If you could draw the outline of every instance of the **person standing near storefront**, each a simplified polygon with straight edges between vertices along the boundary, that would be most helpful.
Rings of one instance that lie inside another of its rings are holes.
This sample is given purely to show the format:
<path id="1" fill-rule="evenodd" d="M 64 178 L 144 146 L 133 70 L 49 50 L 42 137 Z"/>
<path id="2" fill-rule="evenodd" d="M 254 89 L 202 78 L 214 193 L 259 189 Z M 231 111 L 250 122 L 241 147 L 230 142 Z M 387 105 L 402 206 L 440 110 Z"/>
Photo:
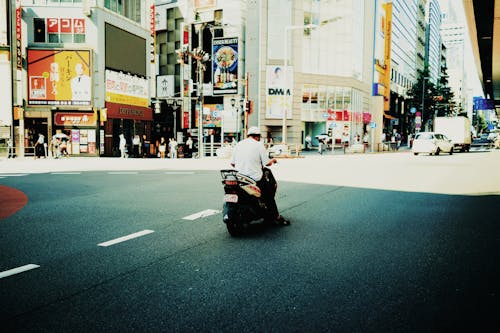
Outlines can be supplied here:
<path id="1" fill-rule="evenodd" d="M 35 158 L 39 158 L 44 157 L 45 159 L 45 144 L 44 135 L 40 133 L 37 141 L 34 146 L 35 154 Z"/>
<path id="2" fill-rule="evenodd" d="M 121 158 L 125 158 L 126 156 L 126 140 L 123 134 L 120 134 L 119 137 L 120 138 L 119 143 L 119 149 L 121 154 Z"/>
<path id="3" fill-rule="evenodd" d="M 139 135 L 137 134 L 135 134 L 132 141 L 133 145 L 133 156 L 134 158 L 138 158 L 139 157 L 139 153 L 141 141 Z"/>
<path id="4" fill-rule="evenodd" d="M 8 144 L 8 159 L 13 158 L 15 157 L 13 145 L 13 142 L 11 138 L 9 138 L 7 142 Z"/>
<path id="5" fill-rule="evenodd" d="M 160 143 L 159 144 L 159 148 L 160 158 L 164 159 L 165 157 L 166 147 L 167 145 L 164 137 L 161 137 Z"/>
<path id="6" fill-rule="evenodd" d="M 150 142 L 147 138 L 146 134 L 143 134 L 142 139 L 142 157 L 145 158 L 149 156 Z"/>
<path id="7" fill-rule="evenodd" d="M 172 159 L 177 158 L 177 143 L 175 139 L 176 138 L 171 138 L 169 143 L 170 153 L 170 158 Z"/>

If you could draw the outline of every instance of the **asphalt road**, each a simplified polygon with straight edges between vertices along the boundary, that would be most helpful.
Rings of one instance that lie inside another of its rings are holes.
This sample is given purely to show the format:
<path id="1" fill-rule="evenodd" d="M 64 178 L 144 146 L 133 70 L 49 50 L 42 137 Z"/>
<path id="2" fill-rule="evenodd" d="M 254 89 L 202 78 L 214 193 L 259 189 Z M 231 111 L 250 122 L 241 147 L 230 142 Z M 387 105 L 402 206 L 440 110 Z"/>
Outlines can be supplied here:
<path id="1" fill-rule="evenodd" d="M 499 193 L 494 190 L 500 183 L 494 174 L 482 184 L 484 191 L 478 194 L 476 177 L 492 170 L 485 162 L 497 163 L 499 154 L 490 153 L 415 158 L 409 154 L 348 156 L 283 162 L 275 171 L 279 179 L 278 205 L 283 214 L 292 220 L 291 227 L 265 228 L 258 226 L 243 238 L 230 238 L 219 212 L 223 195 L 217 170 L 128 170 L 52 172 L 19 175 L 3 175 L 0 184 L 22 191 L 28 196 L 28 204 L 12 216 L 0 220 L 0 273 L 32 263 L 40 267 L 0 279 L 0 318 L 3 332 L 113 332 L 118 331 L 165 332 L 391 332 L 496 331 L 500 330 L 499 301 L 500 262 Z M 407 176 L 416 172 L 442 175 L 418 179 Z M 107 242 L 135 233 L 136 237 L 108 246 Z M 457 180 L 460 186 L 450 182 L 463 172 L 477 176 Z M 368 166 L 377 171 L 369 175 L 362 172 Z M 202 211 L 205 217 L 184 219 Z M 285 168 L 295 163 L 296 174 Z"/>

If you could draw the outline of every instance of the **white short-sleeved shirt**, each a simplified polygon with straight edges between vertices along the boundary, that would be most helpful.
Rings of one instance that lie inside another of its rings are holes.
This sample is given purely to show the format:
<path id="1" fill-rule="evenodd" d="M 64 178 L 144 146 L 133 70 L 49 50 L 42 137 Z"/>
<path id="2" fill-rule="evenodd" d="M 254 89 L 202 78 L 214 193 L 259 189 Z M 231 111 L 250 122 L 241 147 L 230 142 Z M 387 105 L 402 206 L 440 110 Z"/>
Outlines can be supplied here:
<path id="1" fill-rule="evenodd" d="M 236 170 L 245 175 L 248 176 L 257 181 L 261 180 L 263 173 L 261 168 L 265 166 L 271 161 L 264 146 L 261 142 L 249 137 L 241 141 L 235 146 L 232 157 L 231 163 L 235 165 Z"/>

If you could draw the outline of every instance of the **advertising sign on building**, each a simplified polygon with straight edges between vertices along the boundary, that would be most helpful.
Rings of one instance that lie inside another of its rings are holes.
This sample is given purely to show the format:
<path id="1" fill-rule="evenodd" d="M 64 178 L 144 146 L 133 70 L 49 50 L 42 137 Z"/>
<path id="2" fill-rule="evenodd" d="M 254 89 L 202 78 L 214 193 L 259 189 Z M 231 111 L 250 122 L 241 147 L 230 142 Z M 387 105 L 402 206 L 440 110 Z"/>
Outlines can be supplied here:
<path id="1" fill-rule="evenodd" d="M 16 63 L 17 69 L 22 70 L 22 18 L 22 14 L 21 1 L 20 0 L 16 0 L 16 19 L 15 17 L 16 25 Z"/>
<path id="2" fill-rule="evenodd" d="M 118 72 L 107 69 L 105 72 L 106 78 L 105 101 L 108 102 L 127 105 L 131 105 L 144 107 L 148 107 L 149 103 L 148 94 L 148 81 L 144 78 L 131 75 L 126 73 Z"/>
<path id="3" fill-rule="evenodd" d="M 291 106 L 293 97 L 291 88 L 293 85 L 293 70 L 291 66 L 287 68 L 286 79 L 285 77 L 283 67 L 275 65 L 270 65 L 265 69 L 267 70 L 266 83 L 266 119 L 283 119 L 283 111 L 286 104 L 287 110 L 287 119 L 292 119 L 292 110 Z"/>
<path id="4" fill-rule="evenodd" d="M 36 50 L 30 49 L 28 52 L 28 104 L 33 105 L 81 106 L 90 106 L 92 94 L 91 61 L 91 50 Z"/>
<path id="5" fill-rule="evenodd" d="M 212 57 L 212 69 L 213 95 L 232 94 L 237 94 L 238 84 L 238 37 L 231 37 L 229 38 L 213 38 Z"/>
<path id="6" fill-rule="evenodd" d="M 54 112 L 54 125 L 59 126 L 84 126 L 91 127 L 96 126 L 97 122 L 96 116 L 93 112 L 91 113 L 72 113 Z"/>
<path id="7" fill-rule="evenodd" d="M 175 76 L 173 75 L 158 75 L 157 78 L 157 85 L 156 87 L 157 97 L 174 97 L 175 95 L 175 82 L 174 80 Z"/>

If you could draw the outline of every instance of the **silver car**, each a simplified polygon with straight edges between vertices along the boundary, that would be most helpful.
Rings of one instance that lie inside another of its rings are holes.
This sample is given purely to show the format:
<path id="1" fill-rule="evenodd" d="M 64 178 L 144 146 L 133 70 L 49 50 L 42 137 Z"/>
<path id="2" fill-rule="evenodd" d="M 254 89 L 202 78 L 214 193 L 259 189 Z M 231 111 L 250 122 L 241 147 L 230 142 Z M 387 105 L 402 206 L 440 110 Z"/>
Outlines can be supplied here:
<path id="1" fill-rule="evenodd" d="M 421 132 L 416 134 L 413 142 L 412 151 L 414 155 L 418 155 L 420 153 L 425 153 L 437 155 L 441 152 L 449 153 L 451 156 L 453 153 L 453 143 L 444 135 L 439 133 L 431 132 Z"/>

